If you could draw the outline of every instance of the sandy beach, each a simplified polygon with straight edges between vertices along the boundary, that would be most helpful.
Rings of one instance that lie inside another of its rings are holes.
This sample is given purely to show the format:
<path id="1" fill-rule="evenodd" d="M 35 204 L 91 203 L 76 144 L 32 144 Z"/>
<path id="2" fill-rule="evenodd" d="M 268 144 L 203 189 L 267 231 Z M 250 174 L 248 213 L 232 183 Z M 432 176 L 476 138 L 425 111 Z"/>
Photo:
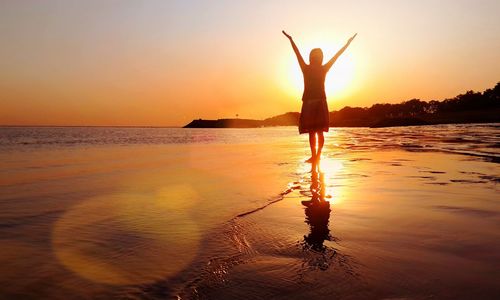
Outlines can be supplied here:
<path id="1" fill-rule="evenodd" d="M 245 130 L 119 129 L 114 132 L 56 129 L 2 129 L 0 181 L 1 299 L 29 299 L 106 298 L 157 299 L 176 297 L 184 299 L 301 299 L 313 297 L 319 299 L 497 299 L 500 295 L 497 282 L 500 277 L 500 222 L 498 150 L 498 124 L 388 129 L 334 129 L 329 134 L 321 163 L 321 179 L 329 205 L 315 210 L 307 209 L 300 202 L 312 199 L 310 165 L 304 162 L 308 154 L 307 140 L 292 128 L 249 129 Z M 57 138 L 47 143 L 51 130 Z"/>

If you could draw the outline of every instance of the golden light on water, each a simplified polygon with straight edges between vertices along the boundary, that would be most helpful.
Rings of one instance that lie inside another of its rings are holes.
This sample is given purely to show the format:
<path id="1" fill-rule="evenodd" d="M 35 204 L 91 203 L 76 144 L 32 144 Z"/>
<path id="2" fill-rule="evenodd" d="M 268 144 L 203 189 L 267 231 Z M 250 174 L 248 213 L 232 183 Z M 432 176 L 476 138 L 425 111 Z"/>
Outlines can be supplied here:
<path id="1" fill-rule="evenodd" d="M 342 201 L 345 197 L 346 191 L 345 186 L 340 182 L 346 179 L 340 179 L 345 171 L 345 166 L 342 160 L 331 158 L 326 158 L 321 161 L 321 171 L 324 172 L 324 183 L 326 188 L 326 192 L 327 200 L 334 204 L 337 204 Z"/>
<path id="2" fill-rule="evenodd" d="M 321 162 L 321 167 L 322 171 L 329 175 L 329 177 L 331 177 L 338 176 L 341 171 L 343 170 L 344 166 L 344 165 L 341 160 L 328 158 L 327 159 L 323 159 Z"/>
<path id="3" fill-rule="evenodd" d="M 338 204 L 348 198 L 349 190 L 347 187 L 346 180 L 351 180 L 344 175 L 352 172 L 346 164 L 345 160 L 326 156 L 322 156 L 319 169 L 320 171 L 319 177 L 325 188 L 325 200 L 333 204 Z M 296 173 L 303 174 L 306 179 L 306 182 L 312 186 L 313 182 L 313 175 L 311 171 L 311 165 L 307 163 L 300 163 Z M 302 157 L 301 162 L 308 158 Z"/>

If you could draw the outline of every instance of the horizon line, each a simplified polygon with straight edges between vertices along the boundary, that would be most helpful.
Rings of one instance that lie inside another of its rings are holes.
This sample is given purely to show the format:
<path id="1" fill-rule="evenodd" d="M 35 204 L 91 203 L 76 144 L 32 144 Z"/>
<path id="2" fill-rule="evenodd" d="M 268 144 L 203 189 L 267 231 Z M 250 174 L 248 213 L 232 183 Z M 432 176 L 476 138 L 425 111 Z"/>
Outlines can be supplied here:
<path id="1" fill-rule="evenodd" d="M 0 127 L 50 127 L 54 128 L 55 127 L 74 127 L 72 128 L 79 127 L 98 127 L 117 128 L 182 128 L 182 126 L 167 126 L 145 125 L 32 125 L 34 124 L 28 125 L 8 125 L 2 124 Z"/>

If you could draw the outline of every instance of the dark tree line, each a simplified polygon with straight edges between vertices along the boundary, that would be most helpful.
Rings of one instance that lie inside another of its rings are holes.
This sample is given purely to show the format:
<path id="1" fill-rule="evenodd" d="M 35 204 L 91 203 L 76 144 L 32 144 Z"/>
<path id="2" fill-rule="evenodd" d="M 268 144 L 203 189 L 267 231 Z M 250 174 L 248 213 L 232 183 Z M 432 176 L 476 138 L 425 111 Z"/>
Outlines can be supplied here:
<path id="1" fill-rule="evenodd" d="M 500 108 L 500 81 L 494 88 L 488 89 L 483 92 L 468 91 L 455 97 L 441 101 L 434 100 L 430 101 L 423 101 L 419 99 L 413 99 L 396 104 L 390 104 L 386 103 L 380 104 L 375 104 L 368 108 L 354 107 L 347 106 L 340 110 L 331 113 L 332 125 L 370 126 L 372 123 L 382 119 L 391 119 L 414 118 L 431 119 L 438 116 L 447 115 L 459 112 L 465 113 L 482 110 L 494 110 Z"/>

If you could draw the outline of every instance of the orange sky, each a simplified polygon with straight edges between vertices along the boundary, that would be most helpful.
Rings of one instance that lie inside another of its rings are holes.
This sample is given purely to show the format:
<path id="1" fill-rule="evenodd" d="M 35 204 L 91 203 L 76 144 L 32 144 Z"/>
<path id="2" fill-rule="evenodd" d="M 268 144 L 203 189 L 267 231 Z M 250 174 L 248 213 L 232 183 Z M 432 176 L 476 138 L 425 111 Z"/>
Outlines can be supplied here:
<path id="1" fill-rule="evenodd" d="M 0 125 L 122 125 L 181 126 L 196 118 L 220 118 L 224 117 L 263 118 L 286 112 L 300 110 L 301 84 L 300 72 L 289 43 L 281 33 L 283 28 L 293 36 L 306 59 L 311 48 L 322 47 L 327 60 L 355 32 L 358 36 L 332 69 L 327 79 L 328 102 L 331 110 L 347 106 L 367 106 L 379 102 L 398 102 L 414 98 L 426 100 L 451 97 L 470 89 L 481 91 L 495 85 L 500 79 L 500 2 L 495 0 L 399 1 L 318 1 L 313 4 L 301 1 L 60 1 L 1 1 L 0 9 Z"/>

